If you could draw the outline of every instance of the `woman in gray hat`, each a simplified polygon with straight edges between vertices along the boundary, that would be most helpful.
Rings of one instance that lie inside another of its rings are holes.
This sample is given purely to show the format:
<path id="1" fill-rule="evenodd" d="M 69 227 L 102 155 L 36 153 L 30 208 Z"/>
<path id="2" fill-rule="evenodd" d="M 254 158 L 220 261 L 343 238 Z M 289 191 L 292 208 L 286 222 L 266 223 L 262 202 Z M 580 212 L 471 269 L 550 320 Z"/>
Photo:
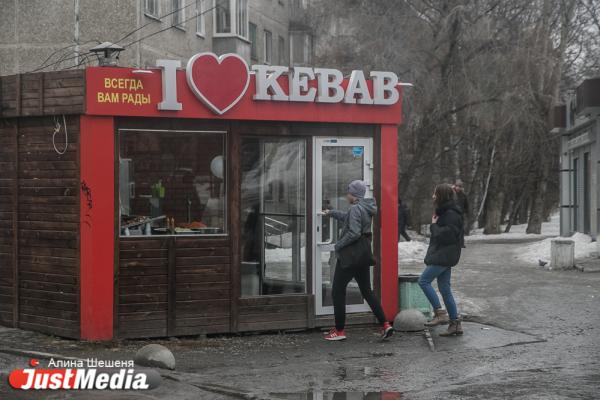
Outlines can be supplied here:
<path id="1" fill-rule="evenodd" d="M 394 333 L 391 325 L 386 319 L 383 310 L 379 301 L 375 296 L 371 288 L 370 269 L 370 262 L 366 261 L 359 265 L 343 265 L 344 261 L 340 260 L 340 253 L 348 250 L 349 246 L 356 246 L 359 240 L 367 239 L 369 248 L 372 235 L 371 231 L 372 219 L 377 212 L 376 200 L 372 198 L 365 198 L 366 186 L 363 181 L 355 180 L 349 184 L 346 197 L 351 206 L 347 212 L 336 210 L 323 210 L 324 214 L 341 221 L 342 227 L 339 239 L 335 245 L 337 259 L 332 288 L 332 295 L 334 308 L 335 326 L 325 337 L 326 340 L 335 341 L 347 339 L 344 331 L 346 304 L 346 289 L 349 282 L 354 278 L 359 286 L 362 297 L 366 300 L 382 327 L 382 338 L 387 339 Z"/>

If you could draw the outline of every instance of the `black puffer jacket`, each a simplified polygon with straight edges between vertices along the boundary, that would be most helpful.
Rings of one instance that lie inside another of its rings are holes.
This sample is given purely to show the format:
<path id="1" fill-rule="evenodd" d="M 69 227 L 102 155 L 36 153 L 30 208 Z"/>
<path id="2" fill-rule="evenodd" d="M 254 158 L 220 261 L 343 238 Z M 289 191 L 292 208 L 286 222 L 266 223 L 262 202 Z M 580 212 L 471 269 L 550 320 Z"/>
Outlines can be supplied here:
<path id="1" fill-rule="evenodd" d="M 464 234 L 462 210 L 452 201 L 443 204 L 435 211 L 438 218 L 437 224 L 431 224 L 430 229 L 431 235 L 430 242 L 424 262 L 427 265 L 433 265 L 450 267 L 454 266 L 459 262 L 461 251 L 464 246 Z"/>

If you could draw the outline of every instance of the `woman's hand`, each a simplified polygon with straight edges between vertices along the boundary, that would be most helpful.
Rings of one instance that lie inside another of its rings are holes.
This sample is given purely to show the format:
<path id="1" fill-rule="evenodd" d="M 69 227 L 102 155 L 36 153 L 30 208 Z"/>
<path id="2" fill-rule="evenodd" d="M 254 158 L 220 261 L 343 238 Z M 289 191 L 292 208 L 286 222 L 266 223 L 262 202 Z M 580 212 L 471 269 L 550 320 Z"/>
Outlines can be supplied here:
<path id="1" fill-rule="evenodd" d="M 433 223 L 431 224 L 436 224 L 438 220 L 439 217 L 435 214 L 433 214 L 431 222 Z"/>
<path id="2" fill-rule="evenodd" d="M 325 216 L 329 215 L 330 211 L 329 209 L 324 209 L 326 210 L 323 210 L 319 213 L 318 214 Z"/>

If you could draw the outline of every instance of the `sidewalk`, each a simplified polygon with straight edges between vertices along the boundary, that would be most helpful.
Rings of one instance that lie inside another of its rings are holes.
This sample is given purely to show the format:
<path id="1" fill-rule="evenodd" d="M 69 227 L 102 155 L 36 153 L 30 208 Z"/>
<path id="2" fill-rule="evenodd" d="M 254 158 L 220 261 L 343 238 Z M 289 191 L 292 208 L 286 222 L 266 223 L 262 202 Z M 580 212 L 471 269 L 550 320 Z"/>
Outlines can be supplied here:
<path id="1" fill-rule="evenodd" d="M 374 391 L 397 380 L 395 373 L 405 374 L 410 371 L 394 371 L 394 360 L 401 358 L 404 363 L 431 357 L 431 352 L 422 333 L 406 334 L 397 333 L 389 342 L 381 342 L 375 327 L 352 327 L 348 329 L 349 340 L 339 343 L 330 343 L 323 340 L 321 332 L 313 331 L 290 334 L 272 334 L 204 339 L 190 338 L 167 340 L 113 342 L 109 344 L 87 343 L 51 338 L 41 334 L 11 329 L 0 329 L 0 355 L 14 355 L 23 350 L 23 357 L 16 357 L 10 368 L 22 367 L 27 361 L 27 351 L 49 351 L 63 356 L 83 358 L 94 357 L 101 359 L 132 359 L 137 349 L 150 342 L 165 345 L 173 351 L 177 361 L 177 371 L 161 371 L 164 383 L 158 390 L 143 393 L 158 398 L 168 392 L 171 399 L 184 398 L 194 393 L 201 394 L 203 399 L 213 399 L 239 397 L 246 398 L 276 398 L 289 393 L 303 393 L 309 390 L 339 389 L 339 384 L 348 385 L 352 390 L 358 382 L 362 390 Z M 440 328 L 432 332 L 437 351 L 475 350 L 507 346 L 517 343 L 538 343 L 540 339 L 529 335 L 507 331 L 498 328 L 465 322 L 465 336 L 460 338 L 440 338 L 436 335 Z M 16 349 L 6 345 L 14 342 L 26 344 L 27 349 Z M 3 390 L 0 392 L 8 395 L 11 391 Z M 3 367 L 2 374 L 7 374 L 7 368 Z"/>

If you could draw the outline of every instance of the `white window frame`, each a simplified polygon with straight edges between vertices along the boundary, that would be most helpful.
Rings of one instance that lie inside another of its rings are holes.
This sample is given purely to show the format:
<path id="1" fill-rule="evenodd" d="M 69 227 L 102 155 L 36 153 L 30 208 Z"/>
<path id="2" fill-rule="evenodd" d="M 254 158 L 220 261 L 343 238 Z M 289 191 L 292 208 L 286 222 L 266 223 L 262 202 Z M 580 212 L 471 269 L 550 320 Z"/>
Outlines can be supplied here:
<path id="1" fill-rule="evenodd" d="M 235 9 L 236 21 L 235 19 L 236 25 L 236 33 L 239 37 L 243 38 L 248 39 L 249 34 L 248 3 L 249 0 L 235 0 L 236 7 Z M 243 10 L 240 6 L 241 3 L 243 6 Z"/>
<path id="2" fill-rule="evenodd" d="M 289 57 L 286 57 L 286 48 L 285 39 L 282 35 L 277 35 L 277 45 L 278 65 L 285 65 L 289 64 Z M 281 48 L 280 44 L 283 44 L 283 48 Z"/>
<path id="3" fill-rule="evenodd" d="M 171 0 L 171 11 L 173 14 L 171 15 L 172 27 L 185 31 L 186 30 L 185 25 L 186 16 L 185 10 L 186 12 L 186 0 Z M 177 25 L 175 22 L 176 15 L 180 16 L 179 20 L 182 21 Z M 182 9 L 176 12 L 174 11 L 180 8 Z M 175 3 L 180 3 L 176 5 Z"/>
<path id="4" fill-rule="evenodd" d="M 273 32 L 267 29 L 263 29 L 263 40 L 264 44 L 263 49 L 263 59 L 265 64 L 271 65 L 273 62 Z M 269 45 L 270 43 L 270 51 L 266 51 Z M 270 35 L 270 40 L 266 40 L 268 35 Z M 267 59 L 269 55 L 270 59 Z"/>
<path id="5" fill-rule="evenodd" d="M 239 0 L 229 0 L 230 20 L 231 32 L 217 32 L 217 12 L 216 8 L 219 1 L 224 1 L 222 0 L 213 0 L 213 37 L 236 37 L 241 39 L 245 41 L 249 41 L 249 30 L 248 7 L 248 0 L 240 0 L 245 2 L 246 13 L 245 30 L 245 36 L 241 35 L 238 31 L 238 9 L 237 5 Z"/>
<path id="6" fill-rule="evenodd" d="M 195 3 L 196 7 L 196 35 L 200 37 L 204 38 L 206 34 L 205 28 L 204 7 L 204 1 L 207 1 L 205 0 L 193 0 L 197 3 Z"/>
<path id="7" fill-rule="evenodd" d="M 251 48 L 250 49 L 250 54 L 251 60 L 259 61 L 259 50 L 258 46 L 259 42 L 258 37 L 259 33 L 258 32 L 258 27 L 257 25 L 253 23 L 249 23 L 248 39 L 250 43 Z M 254 41 L 252 41 L 250 33 L 251 29 L 251 26 L 254 26 Z M 254 54 L 252 54 L 252 50 L 253 48 L 256 50 Z"/>
<path id="8" fill-rule="evenodd" d="M 144 15 L 148 17 L 153 19 L 160 20 L 159 18 L 160 12 L 160 5 L 161 1 L 159 0 L 144 0 Z M 149 10 L 148 4 L 151 3 L 151 2 L 155 4 L 155 13 L 151 13 Z"/>

